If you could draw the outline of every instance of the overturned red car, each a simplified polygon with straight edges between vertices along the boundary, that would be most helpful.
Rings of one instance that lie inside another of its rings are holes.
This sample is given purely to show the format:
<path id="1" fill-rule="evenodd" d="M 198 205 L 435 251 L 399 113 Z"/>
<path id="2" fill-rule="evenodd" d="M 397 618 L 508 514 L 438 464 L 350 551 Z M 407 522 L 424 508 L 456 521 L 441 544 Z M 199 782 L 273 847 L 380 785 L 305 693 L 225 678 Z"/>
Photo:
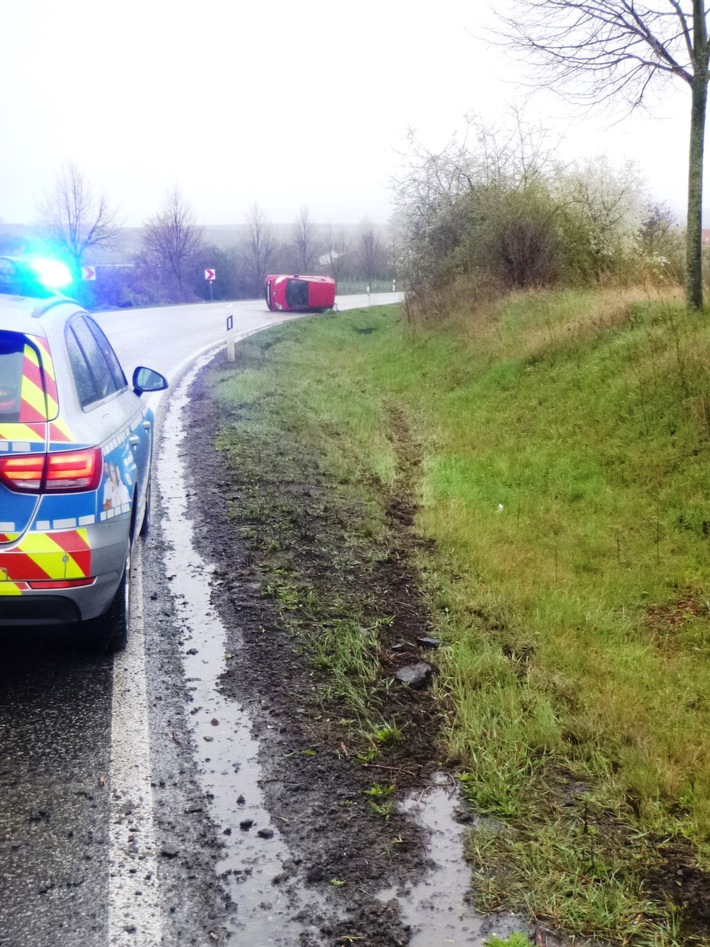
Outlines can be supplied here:
<path id="1" fill-rule="evenodd" d="M 268 275 L 265 281 L 265 297 L 268 308 L 272 311 L 324 311 L 334 307 L 336 288 L 335 280 L 326 276 L 303 276 L 297 275 Z"/>

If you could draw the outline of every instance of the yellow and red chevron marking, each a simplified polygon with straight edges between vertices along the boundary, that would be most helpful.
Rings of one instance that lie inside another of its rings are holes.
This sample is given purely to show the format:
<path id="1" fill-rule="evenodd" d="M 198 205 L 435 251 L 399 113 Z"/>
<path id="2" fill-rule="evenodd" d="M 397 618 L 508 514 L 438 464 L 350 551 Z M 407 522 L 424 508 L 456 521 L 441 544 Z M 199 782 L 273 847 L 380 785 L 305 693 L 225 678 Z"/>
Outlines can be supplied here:
<path id="1" fill-rule="evenodd" d="M 6 552 L 0 551 L 0 577 L 4 574 L 11 583 L 38 580 L 64 580 L 88 577 L 91 573 L 91 551 L 88 544 L 86 529 L 79 529 L 48 533 L 28 533 L 16 547 Z"/>
<path id="2" fill-rule="evenodd" d="M 19 422 L 24 423 L 33 423 L 46 421 L 48 417 L 47 402 L 38 354 L 34 347 L 28 344 L 24 346 L 22 373 L 22 381 L 20 391 L 20 401 Z"/>
<path id="3" fill-rule="evenodd" d="M 0 571 L 0 597 L 5 596 L 16 596 L 21 595 L 23 591 L 27 591 L 31 587 L 26 583 L 22 582 L 2 581 L 2 574 Z"/>
<path id="4" fill-rule="evenodd" d="M 32 337 L 41 353 L 42 368 L 44 373 L 44 388 L 46 396 L 46 410 L 48 419 L 56 418 L 58 411 L 58 396 L 55 373 L 52 359 L 46 339 L 38 337 Z"/>
<path id="5" fill-rule="evenodd" d="M 46 436 L 46 423 L 44 422 L 31 424 L 15 423 L 0 424 L 0 440 L 35 443 L 44 443 Z"/>
<path id="6" fill-rule="evenodd" d="M 74 441 L 71 431 L 63 420 L 59 419 L 50 423 L 48 439 L 50 443 L 65 443 Z"/>
<path id="7" fill-rule="evenodd" d="M 16 541 L 20 534 L 18 533 L 0 533 L 0 543 L 7 543 Z"/>

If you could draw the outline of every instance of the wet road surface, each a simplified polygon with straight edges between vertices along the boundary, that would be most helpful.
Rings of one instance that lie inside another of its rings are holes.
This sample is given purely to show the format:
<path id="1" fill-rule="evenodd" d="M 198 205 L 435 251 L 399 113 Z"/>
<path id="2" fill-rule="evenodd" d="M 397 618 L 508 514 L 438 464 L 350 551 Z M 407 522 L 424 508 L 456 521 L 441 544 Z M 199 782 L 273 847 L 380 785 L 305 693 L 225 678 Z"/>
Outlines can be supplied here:
<path id="1" fill-rule="evenodd" d="M 108 788 L 112 679 L 112 658 L 89 650 L 74 636 L 23 632 L 14 638 L 9 630 L 0 637 L 0 911 L 0 944 L 4 947 L 104 944 L 107 930 L 108 852 L 109 795 Z"/>

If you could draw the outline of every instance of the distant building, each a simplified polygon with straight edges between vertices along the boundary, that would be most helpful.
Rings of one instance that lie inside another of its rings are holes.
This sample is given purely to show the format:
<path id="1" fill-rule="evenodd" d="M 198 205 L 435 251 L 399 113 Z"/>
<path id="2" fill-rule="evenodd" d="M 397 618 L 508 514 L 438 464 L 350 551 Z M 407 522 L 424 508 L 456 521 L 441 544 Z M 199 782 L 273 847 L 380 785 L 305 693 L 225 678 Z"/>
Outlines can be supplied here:
<path id="1" fill-rule="evenodd" d="M 342 257 L 347 255 L 347 253 L 340 253 L 334 250 L 331 250 L 318 258 L 318 263 L 320 267 L 326 267 Z"/>

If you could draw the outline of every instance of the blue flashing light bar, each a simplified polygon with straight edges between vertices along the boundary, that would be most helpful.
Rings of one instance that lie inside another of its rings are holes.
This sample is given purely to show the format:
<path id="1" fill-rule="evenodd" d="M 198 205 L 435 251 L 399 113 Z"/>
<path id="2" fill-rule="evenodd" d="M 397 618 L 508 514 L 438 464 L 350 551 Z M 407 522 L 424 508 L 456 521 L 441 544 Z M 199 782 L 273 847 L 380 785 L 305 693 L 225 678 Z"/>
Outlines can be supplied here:
<path id="1" fill-rule="evenodd" d="M 64 262 L 51 259 L 34 258 L 30 262 L 39 282 L 48 289 L 58 290 L 66 287 L 72 283 L 72 276 L 68 266 Z"/>

